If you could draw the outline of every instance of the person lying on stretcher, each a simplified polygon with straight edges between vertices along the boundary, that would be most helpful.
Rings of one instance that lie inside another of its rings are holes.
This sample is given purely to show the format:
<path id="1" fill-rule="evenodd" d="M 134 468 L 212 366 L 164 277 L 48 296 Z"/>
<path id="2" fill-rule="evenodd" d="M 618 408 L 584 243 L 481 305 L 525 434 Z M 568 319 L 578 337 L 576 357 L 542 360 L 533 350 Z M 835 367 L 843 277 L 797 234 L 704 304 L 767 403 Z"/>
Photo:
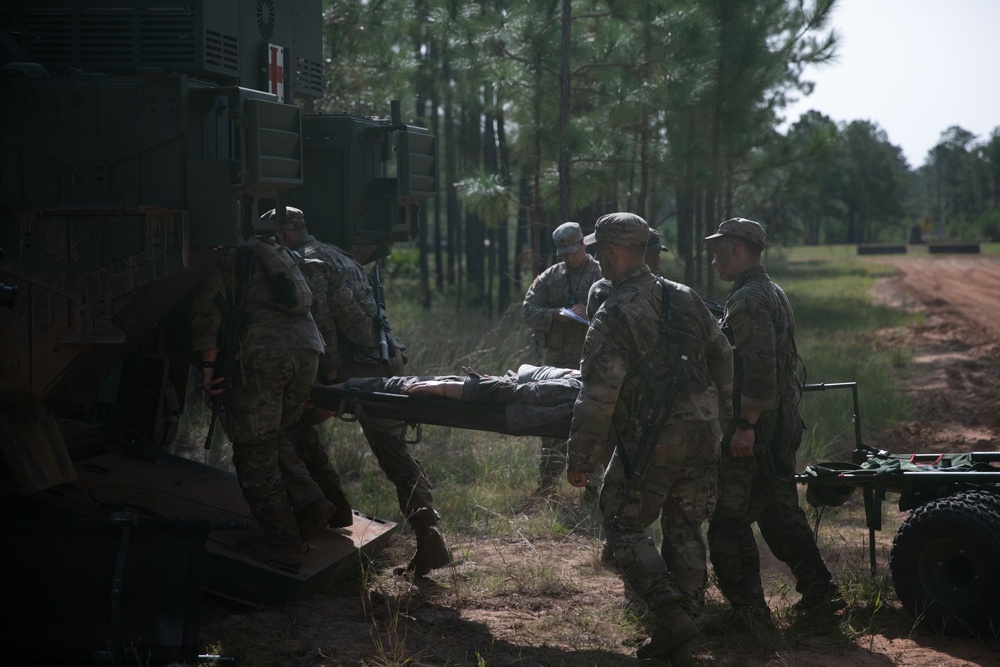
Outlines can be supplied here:
<path id="1" fill-rule="evenodd" d="M 465 367 L 466 376 L 400 376 L 388 378 L 355 378 L 343 383 L 344 388 L 365 391 L 415 395 L 431 395 L 465 401 L 495 404 L 524 403 L 552 406 L 574 401 L 580 387 L 580 374 L 578 370 L 523 364 L 515 371 L 509 370 L 502 376 L 485 375 Z"/>

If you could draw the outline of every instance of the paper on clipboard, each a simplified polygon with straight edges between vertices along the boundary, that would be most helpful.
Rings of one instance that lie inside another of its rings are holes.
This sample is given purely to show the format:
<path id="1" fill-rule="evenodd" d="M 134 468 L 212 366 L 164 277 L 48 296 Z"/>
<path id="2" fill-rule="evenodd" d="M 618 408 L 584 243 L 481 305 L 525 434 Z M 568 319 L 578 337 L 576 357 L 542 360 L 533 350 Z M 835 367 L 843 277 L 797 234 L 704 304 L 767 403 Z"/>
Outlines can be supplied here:
<path id="1" fill-rule="evenodd" d="M 559 314 L 570 318 L 580 323 L 585 325 L 589 325 L 590 323 L 588 319 L 580 316 L 571 309 L 564 307 L 560 309 Z"/>

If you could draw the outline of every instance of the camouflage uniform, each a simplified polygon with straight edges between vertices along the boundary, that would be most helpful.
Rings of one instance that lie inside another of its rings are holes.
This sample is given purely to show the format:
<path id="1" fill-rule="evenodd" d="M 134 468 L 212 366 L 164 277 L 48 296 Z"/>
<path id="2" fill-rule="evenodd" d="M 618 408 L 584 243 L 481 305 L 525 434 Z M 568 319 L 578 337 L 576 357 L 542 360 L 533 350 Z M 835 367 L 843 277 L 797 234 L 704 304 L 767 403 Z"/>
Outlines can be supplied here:
<path id="1" fill-rule="evenodd" d="M 294 512 L 323 497 L 300 461 L 291 452 L 291 442 L 284 432 L 299 416 L 309 396 L 323 342 L 311 313 L 292 314 L 284 308 L 262 263 L 256 259 L 245 298 L 246 323 L 236 352 L 230 385 L 221 396 L 224 413 L 223 427 L 232 444 L 234 464 L 244 496 L 270 542 L 285 545 L 302 544 Z M 200 351 L 216 347 L 223 316 L 215 302 L 216 294 L 232 295 L 240 278 L 236 261 L 231 253 L 222 256 L 198 286 L 192 306 L 193 349 Z"/>
<path id="2" fill-rule="evenodd" d="M 353 378 L 401 375 L 404 370 L 403 345 L 390 331 L 387 335 L 396 348 L 387 370 L 380 362 L 376 301 L 372 287 L 363 269 L 351 255 L 332 245 L 320 242 L 309 234 L 298 250 L 306 259 L 304 270 L 318 292 L 325 295 L 326 308 L 317 315 L 318 324 L 327 344 L 319 365 L 320 378 L 341 381 Z M 396 420 L 373 418 L 359 408 L 358 419 L 366 438 L 384 473 L 395 486 L 400 509 L 407 520 L 436 524 L 438 517 L 432 502 L 431 485 L 420 463 L 411 453 L 402 436 L 404 422 Z M 310 447 L 301 453 L 303 459 L 318 467 L 313 468 L 314 477 L 322 482 L 325 491 L 331 487 L 336 474 L 325 455 L 316 450 L 319 440 L 312 425 L 301 421 L 294 427 L 297 445 Z"/>
<path id="3" fill-rule="evenodd" d="M 601 278 L 601 266 L 593 257 L 588 257 L 586 264 L 576 269 L 570 269 L 564 261 L 551 266 L 536 277 L 526 294 L 521 310 L 522 319 L 532 328 L 536 340 L 545 350 L 544 360 L 546 365 L 561 368 L 578 368 L 587 326 L 577 322 L 557 322 L 552 317 L 563 307 L 571 308 L 576 304 L 586 304 L 589 291 L 592 285 Z M 541 442 L 540 471 L 540 485 L 544 487 L 551 486 L 565 470 L 566 452 L 566 441 L 558 438 L 543 438 Z"/>
<path id="4" fill-rule="evenodd" d="M 731 348 L 697 295 L 687 287 L 663 279 L 661 284 L 644 265 L 622 275 L 592 323 L 584 344 L 582 366 L 583 387 L 575 406 L 569 444 L 569 471 L 586 473 L 608 460 L 617 441 L 600 500 L 608 542 L 617 564 L 633 591 L 654 611 L 677 603 L 694 614 L 703 600 L 707 577 L 701 525 L 714 508 L 716 470 L 719 453 L 720 409 L 728 417 L 732 379 Z M 632 460 L 646 425 L 638 421 L 644 398 L 650 393 L 640 378 L 638 367 L 646 364 L 658 378 L 668 374 L 672 351 L 665 335 L 661 285 L 668 285 L 671 311 L 670 329 L 690 336 L 686 359 L 677 375 L 681 392 L 668 421 L 657 437 L 646 477 L 633 488 L 614 528 L 611 524 L 624 497 L 625 459 Z M 670 520 L 668 563 L 644 531 L 662 513 Z"/>
<path id="5" fill-rule="evenodd" d="M 613 289 L 613 285 L 610 280 L 603 279 L 594 282 L 589 291 L 587 301 L 587 308 L 588 318 L 592 320 L 600 306 L 605 302 Z"/>
<path id="6" fill-rule="evenodd" d="M 803 422 L 798 408 L 799 386 L 795 373 L 798 362 L 793 311 L 783 290 L 771 280 L 762 266 L 751 268 L 737 278 L 725 306 L 724 322 L 731 331 L 737 359 L 734 397 L 736 415 L 741 407 L 762 411 L 755 430 L 756 442 L 765 444 L 768 452 L 752 457 L 734 458 L 724 451 L 720 463 L 718 503 L 708 531 L 711 559 L 721 591 L 734 607 L 766 607 L 761 581 L 759 555 L 752 529 L 755 520 L 766 543 L 777 558 L 788 565 L 796 579 L 796 590 L 804 594 L 814 589 L 825 592 L 833 586 L 832 577 L 821 556 L 799 501 L 794 475 L 797 450 L 801 441 Z M 729 423 L 727 433 L 733 433 L 736 424 Z"/>

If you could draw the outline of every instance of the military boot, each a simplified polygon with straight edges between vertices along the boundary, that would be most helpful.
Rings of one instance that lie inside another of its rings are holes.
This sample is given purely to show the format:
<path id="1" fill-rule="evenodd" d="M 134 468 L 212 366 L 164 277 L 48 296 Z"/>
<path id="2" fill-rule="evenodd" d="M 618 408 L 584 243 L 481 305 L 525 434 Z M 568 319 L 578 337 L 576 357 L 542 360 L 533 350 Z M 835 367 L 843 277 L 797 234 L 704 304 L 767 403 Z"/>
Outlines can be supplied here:
<path id="1" fill-rule="evenodd" d="M 296 515 L 297 522 L 302 541 L 307 542 L 323 533 L 338 509 L 335 505 L 325 498 L 321 498 L 303 507 Z"/>
<path id="2" fill-rule="evenodd" d="M 835 583 L 821 583 L 813 586 L 806 591 L 798 602 L 793 605 L 793 609 L 799 613 L 833 613 L 846 607 L 847 603 L 840 593 Z"/>
<path id="3" fill-rule="evenodd" d="M 429 571 L 446 566 L 452 563 L 452 555 L 436 522 L 424 519 L 411 521 L 415 533 L 417 544 L 416 552 L 404 570 L 410 572 L 417 578 L 425 576 Z"/>
<path id="4" fill-rule="evenodd" d="M 688 644 L 700 633 L 698 627 L 684 611 L 678 602 L 674 602 L 657 607 L 653 610 L 656 620 L 655 628 L 649 640 L 637 650 L 637 657 L 641 659 L 668 660 L 688 657 Z"/>
<path id="5" fill-rule="evenodd" d="M 330 519 L 328 525 L 333 528 L 350 527 L 353 523 L 353 512 L 349 501 L 344 491 L 339 485 L 329 485 L 322 487 L 327 499 L 336 506 L 336 511 Z"/>

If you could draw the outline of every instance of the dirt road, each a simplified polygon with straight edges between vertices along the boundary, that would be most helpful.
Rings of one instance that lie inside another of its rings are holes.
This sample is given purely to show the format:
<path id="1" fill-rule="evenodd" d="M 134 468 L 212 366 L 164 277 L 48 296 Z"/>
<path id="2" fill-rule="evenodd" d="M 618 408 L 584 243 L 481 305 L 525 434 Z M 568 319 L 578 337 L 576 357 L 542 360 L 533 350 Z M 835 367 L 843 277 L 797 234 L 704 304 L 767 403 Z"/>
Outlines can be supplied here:
<path id="1" fill-rule="evenodd" d="M 1000 411 L 996 408 L 1000 393 L 1000 361 L 997 354 L 1000 347 L 1000 258 L 947 256 L 938 258 L 898 258 L 877 260 L 897 268 L 898 278 L 881 286 L 880 295 L 897 304 L 925 314 L 925 322 L 902 333 L 915 353 L 907 387 L 913 402 L 912 414 L 921 416 L 879 434 L 879 446 L 898 453 L 921 450 L 934 452 L 994 450 L 1000 447 Z"/>
<path id="2" fill-rule="evenodd" d="M 377 560 L 369 580 L 286 605 L 258 610 L 211 609 L 201 635 L 207 652 L 239 653 L 243 665 L 457 665 L 634 665 L 634 637 L 623 636 L 621 582 L 600 565 L 598 542 L 581 534 L 528 539 L 455 536 L 453 546 L 463 562 L 415 585 L 383 573 L 412 552 L 413 542 L 404 532 Z M 906 345 L 915 350 L 909 386 L 914 418 L 871 436 L 874 443 L 893 452 L 995 450 L 1000 442 L 1000 375 L 997 358 L 1000 325 L 1000 257 L 943 257 L 939 258 L 877 258 L 897 268 L 899 276 L 879 283 L 878 299 L 924 313 L 922 324 L 885 334 L 885 345 Z M 857 493 L 847 504 L 825 515 L 819 539 L 827 562 L 837 574 L 850 606 L 837 616 L 812 625 L 788 612 L 797 597 L 788 581 L 788 571 L 762 547 L 762 571 L 778 625 L 777 632 L 701 638 L 695 650 L 694 665 L 753 667 L 779 665 L 815 667 L 865 666 L 956 667 L 998 664 L 998 642 L 942 637 L 915 630 L 913 620 L 900 606 L 886 578 L 886 559 L 896 525 L 904 516 L 885 503 L 883 531 L 878 535 L 880 578 L 874 583 L 868 578 L 863 509 Z M 711 590 L 717 611 L 723 607 L 717 591 Z"/>

